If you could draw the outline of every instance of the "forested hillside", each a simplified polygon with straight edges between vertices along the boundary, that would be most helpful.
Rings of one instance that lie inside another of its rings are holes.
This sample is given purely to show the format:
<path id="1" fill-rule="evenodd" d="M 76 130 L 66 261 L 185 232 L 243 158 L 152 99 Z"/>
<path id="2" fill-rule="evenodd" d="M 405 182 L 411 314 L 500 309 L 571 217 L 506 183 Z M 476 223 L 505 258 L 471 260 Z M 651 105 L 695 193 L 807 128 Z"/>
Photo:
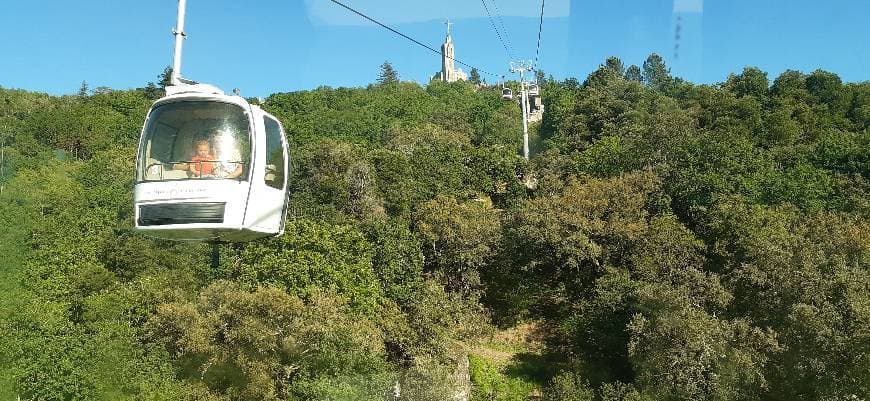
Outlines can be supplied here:
<path id="1" fill-rule="evenodd" d="M 533 158 L 520 158 L 521 129 L 517 104 L 501 100 L 500 89 L 462 83 L 382 83 L 363 88 L 328 88 L 270 95 L 261 106 L 283 122 L 292 148 L 291 204 L 284 236 L 242 245 L 220 245 L 220 267 L 210 268 L 210 245 L 156 241 L 132 232 L 133 165 L 141 122 L 160 87 L 121 91 L 102 88 L 62 98 L 0 87 L 0 399 L 33 400 L 446 400 L 464 392 L 466 369 L 471 378 L 471 400 L 804 400 L 870 400 L 870 83 L 845 83 L 834 73 L 788 71 L 775 78 L 750 67 L 716 85 L 696 85 L 673 77 L 655 54 L 639 68 L 611 58 L 584 80 L 544 80 L 541 89 L 546 113 L 533 128 Z M 519 330 L 535 338 L 535 346 L 516 348 L 498 340 Z"/>

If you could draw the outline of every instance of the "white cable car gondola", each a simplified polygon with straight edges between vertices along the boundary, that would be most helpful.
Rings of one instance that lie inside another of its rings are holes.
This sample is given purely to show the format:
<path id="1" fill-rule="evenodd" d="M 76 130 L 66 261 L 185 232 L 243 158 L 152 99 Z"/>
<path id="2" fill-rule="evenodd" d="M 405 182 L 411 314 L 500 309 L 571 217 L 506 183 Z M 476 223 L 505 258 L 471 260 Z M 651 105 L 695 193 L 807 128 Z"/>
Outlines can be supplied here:
<path id="1" fill-rule="evenodd" d="M 241 242 L 281 234 L 287 207 L 289 157 L 285 134 L 278 119 L 239 96 L 228 96 L 215 87 L 184 80 L 178 75 L 180 64 L 180 39 L 183 35 L 184 0 L 179 0 L 179 27 L 176 31 L 176 55 L 172 78 L 173 85 L 166 88 L 167 95 L 154 103 L 148 113 L 139 143 L 134 193 L 135 229 L 147 235 L 163 239 L 220 242 Z"/>
<path id="2" fill-rule="evenodd" d="M 507 100 L 512 100 L 513 98 L 512 90 L 510 88 L 504 87 L 502 90 L 502 99 Z"/>
<path id="3" fill-rule="evenodd" d="M 537 82 L 535 82 L 529 84 L 529 95 L 532 96 L 539 96 L 539 86 Z"/>
<path id="4" fill-rule="evenodd" d="M 528 94 L 529 100 L 529 106 L 533 111 L 537 111 L 542 109 L 542 101 L 540 95 L 540 88 L 537 81 L 529 84 Z"/>
<path id="5" fill-rule="evenodd" d="M 511 89 L 505 85 L 504 78 L 506 77 L 502 76 L 502 80 L 501 84 L 502 90 L 502 99 L 505 100 L 513 100 L 513 94 Z"/>

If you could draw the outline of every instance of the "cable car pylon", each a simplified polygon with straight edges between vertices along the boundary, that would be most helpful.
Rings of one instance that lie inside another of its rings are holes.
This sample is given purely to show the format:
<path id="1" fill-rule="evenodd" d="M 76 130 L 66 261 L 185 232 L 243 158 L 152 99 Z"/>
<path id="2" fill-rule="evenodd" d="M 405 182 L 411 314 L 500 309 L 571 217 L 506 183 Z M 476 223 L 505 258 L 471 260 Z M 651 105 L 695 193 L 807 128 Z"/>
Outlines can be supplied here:
<path id="1" fill-rule="evenodd" d="M 528 118 L 529 111 L 528 96 L 528 83 L 525 78 L 525 72 L 534 70 L 530 61 L 514 61 L 510 63 L 510 70 L 511 72 L 520 74 L 520 102 L 522 118 L 523 132 L 523 156 L 527 161 L 529 158 Z"/>

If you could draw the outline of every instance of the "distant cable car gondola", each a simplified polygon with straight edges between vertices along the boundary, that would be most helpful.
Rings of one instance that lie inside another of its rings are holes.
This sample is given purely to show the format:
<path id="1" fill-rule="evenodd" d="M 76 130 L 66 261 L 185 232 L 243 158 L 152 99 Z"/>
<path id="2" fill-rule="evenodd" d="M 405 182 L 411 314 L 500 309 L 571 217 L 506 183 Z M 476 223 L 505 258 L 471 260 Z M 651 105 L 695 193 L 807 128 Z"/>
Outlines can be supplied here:
<path id="1" fill-rule="evenodd" d="M 501 84 L 502 88 L 502 99 L 507 100 L 511 100 L 513 99 L 513 95 L 512 90 L 503 83 Z"/>
<path id="2" fill-rule="evenodd" d="M 184 80 L 179 76 L 181 40 L 183 35 L 184 0 L 180 0 L 175 59 L 171 85 L 166 88 L 166 96 L 156 101 L 148 112 L 140 140 L 137 158 L 134 196 L 136 229 L 150 236 L 173 240 L 240 242 L 281 234 L 287 207 L 289 156 L 285 134 L 278 119 L 239 96 L 228 96 L 215 87 Z"/>
<path id="3" fill-rule="evenodd" d="M 539 96 L 540 92 L 539 90 L 539 86 L 537 82 L 535 82 L 529 84 L 529 95 L 532 96 Z"/>
<path id="4" fill-rule="evenodd" d="M 502 98 L 505 100 L 512 100 L 513 98 L 512 90 L 509 88 L 504 88 L 502 91 Z"/>

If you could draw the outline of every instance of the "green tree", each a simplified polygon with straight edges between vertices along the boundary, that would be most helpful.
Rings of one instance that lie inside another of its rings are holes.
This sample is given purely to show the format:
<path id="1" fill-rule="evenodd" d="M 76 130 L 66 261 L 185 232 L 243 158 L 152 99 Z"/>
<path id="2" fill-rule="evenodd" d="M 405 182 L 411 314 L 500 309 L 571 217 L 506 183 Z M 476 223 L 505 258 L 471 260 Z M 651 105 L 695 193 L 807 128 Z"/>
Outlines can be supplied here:
<path id="1" fill-rule="evenodd" d="M 763 99 L 767 94 L 769 85 L 766 73 L 755 67 L 745 67 L 743 71 L 740 75 L 729 75 L 728 80 L 723 84 L 723 88 L 739 97 L 746 96 L 753 96 L 759 99 Z"/>
<path id="2" fill-rule="evenodd" d="M 635 82 L 642 82 L 643 76 L 640 68 L 636 65 L 633 64 L 627 68 L 625 72 L 625 79 Z"/>
<path id="3" fill-rule="evenodd" d="M 534 199 L 510 215 L 506 224 L 507 259 L 513 261 L 517 274 L 505 276 L 533 311 L 543 309 L 558 319 L 563 346 L 580 355 L 587 369 L 582 373 L 596 384 L 615 380 L 629 381 L 636 373 L 628 346 L 632 340 L 629 326 L 637 314 L 654 305 L 693 305 L 692 313 L 706 313 L 704 307 L 720 311 L 731 298 L 715 276 L 703 271 L 702 243 L 672 215 L 656 215 L 664 200 L 660 184 L 654 175 L 636 173 L 606 180 L 590 179 L 569 182 L 559 194 Z M 658 301 L 644 301 L 645 294 L 665 294 Z M 657 316 L 670 316 L 668 309 L 649 310 Z M 680 346 L 675 344 L 667 352 L 674 352 Z"/>
<path id="4" fill-rule="evenodd" d="M 384 85 L 393 83 L 397 83 L 399 80 L 399 75 L 392 65 L 389 61 L 385 61 L 380 67 L 380 71 L 377 80 L 378 84 Z"/>
<path id="5" fill-rule="evenodd" d="M 840 77 L 835 74 L 821 70 L 817 70 L 807 76 L 805 81 L 806 87 L 810 94 L 817 102 L 825 104 L 835 113 L 845 113 L 851 100 L 851 94 L 844 86 Z"/>
<path id="6" fill-rule="evenodd" d="M 256 399 L 272 400 L 287 399 L 308 386 L 307 381 L 318 376 L 337 377 L 352 375 L 377 375 L 387 368 L 383 361 L 383 344 L 379 331 L 372 323 L 349 314 L 340 300 L 323 293 L 312 294 L 307 303 L 278 289 L 260 288 L 247 292 L 230 282 L 217 281 L 206 288 L 195 302 L 162 304 L 147 325 L 150 336 L 164 345 L 185 369 L 185 379 L 204 385 L 214 392 L 235 400 Z"/>
<path id="7" fill-rule="evenodd" d="M 87 81 L 83 80 L 79 89 L 78 94 L 79 97 L 84 97 L 88 96 L 89 87 L 88 86 Z"/>
<path id="8" fill-rule="evenodd" d="M 662 57 L 657 54 L 653 53 L 646 60 L 643 64 L 642 71 L 642 75 L 644 83 L 653 88 L 659 90 L 664 90 L 672 83 L 673 79 L 670 74 L 670 69 L 666 66 Z"/>
<path id="9" fill-rule="evenodd" d="M 171 66 L 166 66 L 162 72 L 158 76 L 158 85 L 160 89 L 165 91 L 165 88 L 172 85 L 172 81 L 171 81 L 173 70 Z"/>
<path id="10" fill-rule="evenodd" d="M 866 298 L 866 289 L 870 284 L 870 277 L 864 268 L 866 261 L 862 259 L 868 248 L 868 223 L 865 219 L 824 212 L 804 215 L 790 205 L 775 207 L 748 204 L 740 198 L 730 198 L 717 204 L 711 216 L 711 233 L 719 249 L 714 256 L 723 263 L 719 268 L 727 279 L 726 284 L 738 295 L 732 311 L 775 332 L 782 347 L 782 351 L 768 354 L 772 362 L 765 371 L 770 382 L 771 399 L 792 399 L 801 395 L 816 399 L 846 398 L 865 392 L 870 385 L 864 373 L 868 368 L 867 335 L 859 330 L 870 315 L 870 310 L 856 300 Z"/>
<path id="11" fill-rule="evenodd" d="M 545 390 L 544 395 L 544 400 L 549 401 L 590 401 L 595 400 L 595 396 L 587 381 L 574 372 L 564 372 L 554 377 Z"/>
<path id="12" fill-rule="evenodd" d="M 863 128 L 866 129 L 870 128 L 870 84 L 866 83 L 861 84 L 852 84 L 853 100 L 850 113 L 850 116 L 856 124 L 856 128 L 859 129 Z"/>
<path id="13" fill-rule="evenodd" d="M 624 76 L 626 72 L 623 62 L 617 57 L 613 56 L 607 58 L 605 62 L 604 67 L 611 71 L 615 74 L 619 76 Z"/>
<path id="14" fill-rule="evenodd" d="M 284 289 L 288 292 L 305 296 L 324 288 L 329 288 L 348 299 L 351 306 L 364 313 L 373 313 L 382 299 L 380 286 L 372 266 L 373 248 L 362 233 L 350 224 L 332 224 L 305 219 L 287 222 L 285 234 L 275 242 L 248 246 L 241 255 L 236 270 L 227 273 L 252 287 L 269 285 Z"/>
<path id="15" fill-rule="evenodd" d="M 481 77 L 477 69 L 476 68 L 472 68 L 470 72 L 469 79 L 471 83 L 476 84 L 481 84 Z"/>
<path id="16" fill-rule="evenodd" d="M 805 98 L 805 75 L 798 71 L 792 70 L 787 70 L 776 78 L 771 86 L 771 91 L 775 96 L 782 97 L 789 96 L 801 99 Z"/>
<path id="17" fill-rule="evenodd" d="M 481 272 L 492 260 L 496 253 L 500 238 L 501 229 L 498 212 L 493 209 L 489 199 L 475 199 L 461 204 L 451 197 L 439 196 L 434 199 L 421 205 L 416 217 L 416 226 L 425 244 L 423 248 L 428 268 L 443 275 L 448 288 L 468 293 L 478 289 L 481 284 Z"/>

